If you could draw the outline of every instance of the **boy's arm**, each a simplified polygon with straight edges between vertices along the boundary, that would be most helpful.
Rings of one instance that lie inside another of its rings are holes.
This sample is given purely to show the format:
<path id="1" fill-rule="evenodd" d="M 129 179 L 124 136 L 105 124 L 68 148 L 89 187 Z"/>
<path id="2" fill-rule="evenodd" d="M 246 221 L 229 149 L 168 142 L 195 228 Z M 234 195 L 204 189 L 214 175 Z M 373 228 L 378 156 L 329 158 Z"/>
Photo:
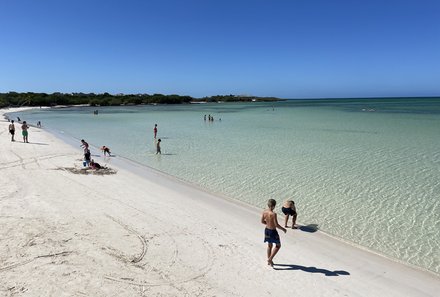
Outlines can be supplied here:
<path id="1" fill-rule="evenodd" d="M 279 224 L 277 219 L 277 215 L 275 212 L 274 219 L 276 227 L 280 229 L 285 233 L 286 233 L 286 229 L 280 225 Z"/>
<path id="2" fill-rule="evenodd" d="M 264 216 L 264 211 L 261 218 L 261 223 L 266 225 L 267 224 Z"/>

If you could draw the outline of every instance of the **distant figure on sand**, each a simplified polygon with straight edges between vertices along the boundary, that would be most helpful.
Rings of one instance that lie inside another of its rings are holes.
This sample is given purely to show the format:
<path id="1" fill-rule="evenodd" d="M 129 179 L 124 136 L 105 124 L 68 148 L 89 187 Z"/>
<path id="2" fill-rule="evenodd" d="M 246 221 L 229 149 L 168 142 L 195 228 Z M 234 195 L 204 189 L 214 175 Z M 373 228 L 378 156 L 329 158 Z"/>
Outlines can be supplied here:
<path id="1" fill-rule="evenodd" d="M 28 143 L 28 131 L 29 127 L 26 122 L 27 121 L 23 121 L 23 123 L 21 127 L 22 129 L 23 142 Z"/>
<path id="2" fill-rule="evenodd" d="M 279 225 L 277 218 L 277 214 L 273 211 L 276 205 L 276 201 L 273 199 L 269 199 L 267 203 L 268 208 L 262 213 L 261 222 L 266 225 L 265 232 L 265 237 L 264 242 L 268 242 L 267 253 L 267 261 L 268 265 L 273 266 L 273 259 L 281 247 L 280 238 L 276 228 L 282 229 L 281 230 L 286 233 L 286 229 Z M 273 244 L 277 245 L 273 250 Z"/>
<path id="3" fill-rule="evenodd" d="M 11 120 L 11 124 L 9 124 L 9 132 L 11 135 L 11 140 L 12 142 L 15 141 L 14 137 L 15 133 L 15 129 L 14 120 Z"/>
<path id="4" fill-rule="evenodd" d="M 161 139 L 158 139 L 156 146 L 157 152 L 156 150 L 156 154 L 161 154 L 161 146 L 160 148 Z"/>
<path id="5" fill-rule="evenodd" d="M 37 127 L 40 128 L 41 128 L 41 121 L 38 121 L 37 123 Z"/>
<path id="6" fill-rule="evenodd" d="M 102 146 L 101 149 L 103 152 L 104 156 L 108 155 L 109 157 L 111 154 L 110 149 L 108 147 L 104 146 Z"/>
<path id="7" fill-rule="evenodd" d="M 157 133 L 157 129 L 158 131 L 157 126 L 157 125 L 156 123 L 153 130 L 154 132 L 154 139 L 156 139 Z"/>
<path id="8" fill-rule="evenodd" d="M 287 200 L 284 204 L 282 208 L 283 209 L 281 209 L 285 216 L 285 225 L 286 229 L 288 227 L 287 225 L 289 218 L 289 216 L 292 216 L 292 229 L 296 229 L 295 224 L 296 226 L 297 213 L 295 205 L 295 202 L 292 200 Z"/>
<path id="9" fill-rule="evenodd" d="M 84 153 L 89 149 L 89 145 L 83 138 L 81 141 L 82 144 L 79 146 L 83 147 L 84 151 Z"/>

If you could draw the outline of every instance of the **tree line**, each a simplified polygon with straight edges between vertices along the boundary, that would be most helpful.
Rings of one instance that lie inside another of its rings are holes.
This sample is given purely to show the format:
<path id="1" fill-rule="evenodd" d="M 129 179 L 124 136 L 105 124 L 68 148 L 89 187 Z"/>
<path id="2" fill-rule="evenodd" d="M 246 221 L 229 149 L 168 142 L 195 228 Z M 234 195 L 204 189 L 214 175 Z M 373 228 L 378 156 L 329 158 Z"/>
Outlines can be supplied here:
<path id="1" fill-rule="evenodd" d="M 23 92 L 9 92 L 7 93 L 0 93 L 0 107 L 35 106 L 77 105 L 87 104 L 93 106 L 106 106 L 129 105 L 152 104 L 181 104 L 193 102 L 217 102 L 221 101 L 228 102 L 265 101 L 277 101 L 281 99 L 273 97 L 260 97 L 248 96 L 226 95 L 221 95 L 199 98 L 194 98 L 190 96 L 154 94 L 118 94 L 114 95 L 107 93 L 98 94 L 92 93 L 61 93 L 57 92 L 50 94 L 45 93 Z"/>

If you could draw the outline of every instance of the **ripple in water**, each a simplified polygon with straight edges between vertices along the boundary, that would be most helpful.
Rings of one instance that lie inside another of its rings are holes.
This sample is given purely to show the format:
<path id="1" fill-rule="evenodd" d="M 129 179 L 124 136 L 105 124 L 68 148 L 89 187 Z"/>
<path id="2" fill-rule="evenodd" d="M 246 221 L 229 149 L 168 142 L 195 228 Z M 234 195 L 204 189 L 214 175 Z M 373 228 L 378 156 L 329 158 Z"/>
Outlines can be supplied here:
<path id="1" fill-rule="evenodd" d="M 45 126 L 56 128 L 79 138 L 84 138 L 97 147 L 104 145 L 111 147 L 113 152 L 225 195 L 264 208 L 267 198 L 274 198 L 279 202 L 288 198 L 296 201 L 300 222 L 305 225 L 316 225 L 325 232 L 402 261 L 413 264 L 440 274 L 440 145 L 440 100 L 367 100 L 340 100 L 325 102 L 297 102 L 242 104 L 205 104 L 201 106 L 152 106 L 100 108 L 99 116 L 92 116 L 93 107 L 58 111 L 35 111 L 19 114 L 30 123 L 41 120 Z M 151 131 L 157 122 L 165 156 L 156 156 Z M 203 114 L 212 114 L 217 121 L 211 123 L 203 121 Z"/>

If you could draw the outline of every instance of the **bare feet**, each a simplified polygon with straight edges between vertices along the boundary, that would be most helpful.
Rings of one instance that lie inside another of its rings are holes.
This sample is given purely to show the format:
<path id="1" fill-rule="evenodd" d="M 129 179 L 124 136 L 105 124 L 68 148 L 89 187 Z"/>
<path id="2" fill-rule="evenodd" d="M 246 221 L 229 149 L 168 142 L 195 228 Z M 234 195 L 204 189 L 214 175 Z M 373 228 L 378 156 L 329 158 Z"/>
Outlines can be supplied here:
<path id="1" fill-rule="evenodd" d="M 274 264 L 273 261 L 268 259 L 268 266 L 269 264 L 272 268 Z"/>

